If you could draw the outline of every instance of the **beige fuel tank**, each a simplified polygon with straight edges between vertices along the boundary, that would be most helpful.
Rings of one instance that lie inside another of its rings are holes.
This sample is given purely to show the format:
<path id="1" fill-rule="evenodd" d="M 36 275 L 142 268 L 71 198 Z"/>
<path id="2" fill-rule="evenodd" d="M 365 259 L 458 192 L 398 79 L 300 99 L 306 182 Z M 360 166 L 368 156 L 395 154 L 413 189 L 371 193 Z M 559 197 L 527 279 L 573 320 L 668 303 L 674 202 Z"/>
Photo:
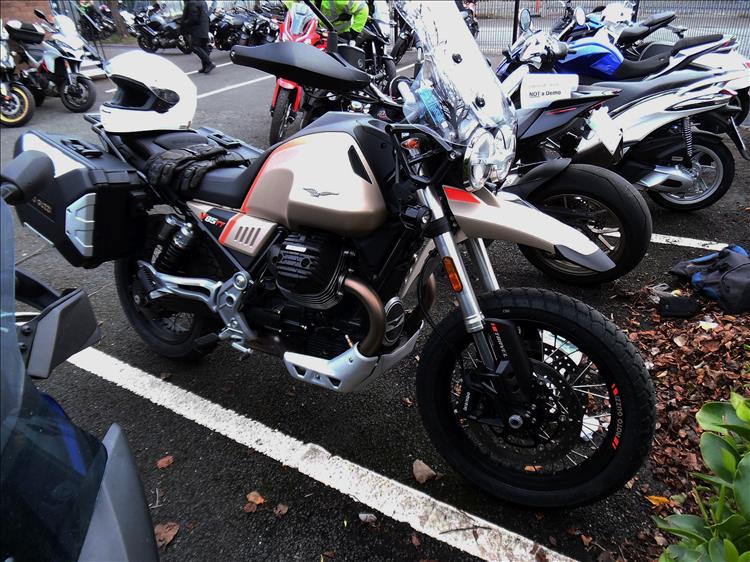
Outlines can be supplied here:
<path id="1" fill-rule="evenodd" d="M 320 132 L 293 139 L 278 147 L 268 156 L 243 203 L 242 213 L 281 224 L 292 229 L 315 228 L 346 236 L 361 236 L 374 232 L 386 219 L 386 207 L 379 187 L 375 182 L 374 175 L 354 138 L 344 132 Z"/>

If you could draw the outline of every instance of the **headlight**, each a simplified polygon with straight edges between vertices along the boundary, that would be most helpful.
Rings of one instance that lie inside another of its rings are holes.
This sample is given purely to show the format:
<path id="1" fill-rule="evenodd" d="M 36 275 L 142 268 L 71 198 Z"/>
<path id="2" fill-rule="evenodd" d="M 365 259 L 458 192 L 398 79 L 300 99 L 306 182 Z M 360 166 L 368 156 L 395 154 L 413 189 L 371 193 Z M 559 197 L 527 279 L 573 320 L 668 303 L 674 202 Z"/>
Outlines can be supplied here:
<path id="1" fill-rule="evenodd" d="M 474 191 L 483 187 L 490 177 L 491 167 L 491 161 L 494 151 L 494 137 L 485 129 L 479 128 L 471 137 L 467 146 L 464 158 L 464 176 L 468 181 L 467 190 Z"/>
<path id="2" fill-rule="evenodd" d="M 487 181 L 500 182 L 504 180 L 509 172 L 515 159 L 516 140 L 514 128 L 504 124 L 494 136 L 485 129 L 478 129 L 469 140 L 464 159 L 464 175 L 468 181 L 467 190 L 474 191 L 483 187 Z"/>
<path id="3" fill-rule="evenodd" d="M 494 182 L 501 182 L 505 180 L 515 160 L 516 148 L 516 132 L 513 126 L 507 125 L 502 125 L 496 133 L 494 140 L 494 152 L 492 162 L 492 167 L 490 175 L 490 179 Z"/>

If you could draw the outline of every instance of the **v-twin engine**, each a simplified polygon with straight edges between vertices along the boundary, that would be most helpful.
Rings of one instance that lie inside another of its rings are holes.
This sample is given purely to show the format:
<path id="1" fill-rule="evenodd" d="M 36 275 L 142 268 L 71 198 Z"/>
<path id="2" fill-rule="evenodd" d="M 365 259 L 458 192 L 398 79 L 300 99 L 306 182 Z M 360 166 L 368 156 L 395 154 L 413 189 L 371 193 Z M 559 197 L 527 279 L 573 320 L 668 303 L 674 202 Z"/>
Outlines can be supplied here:
<path id="1" fill-rule="evenodd" d="M 321 310 L 330 309 L 340 301 L 343 295 L 342 286 L 344 278 L 345 252 L 340 241 L 337 237 L 324 233 L 290 233 L 281 243 L 272 248 L 269 254 L 269 267 L 274 274 L 279 291 L 289 300 L 304 307 Z"/>

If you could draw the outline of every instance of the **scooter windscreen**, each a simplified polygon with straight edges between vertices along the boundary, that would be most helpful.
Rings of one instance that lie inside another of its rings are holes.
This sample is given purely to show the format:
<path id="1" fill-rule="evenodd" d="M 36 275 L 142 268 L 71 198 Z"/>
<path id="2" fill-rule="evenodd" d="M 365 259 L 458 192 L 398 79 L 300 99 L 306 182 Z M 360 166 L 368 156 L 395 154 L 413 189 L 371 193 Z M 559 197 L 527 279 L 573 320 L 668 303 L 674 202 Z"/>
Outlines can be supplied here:
<path id="1" fill-rule="evenodd" d="M 409 122 L 427 125 L 452 144 L 467 145 L 477 129 L 482 128 L 494 132 L 504 129 L 504 136 L 512 136 L 515 129 L 515 116 L 509 101 L 503 92 L 500 84 L 461 17 L 454 2 L 399 0 L 396 5 L 403 18 L 414 31 L 424 52 L 424 64 L 411 88 L 415 99 L 405 101 L 404 112 Z"/>

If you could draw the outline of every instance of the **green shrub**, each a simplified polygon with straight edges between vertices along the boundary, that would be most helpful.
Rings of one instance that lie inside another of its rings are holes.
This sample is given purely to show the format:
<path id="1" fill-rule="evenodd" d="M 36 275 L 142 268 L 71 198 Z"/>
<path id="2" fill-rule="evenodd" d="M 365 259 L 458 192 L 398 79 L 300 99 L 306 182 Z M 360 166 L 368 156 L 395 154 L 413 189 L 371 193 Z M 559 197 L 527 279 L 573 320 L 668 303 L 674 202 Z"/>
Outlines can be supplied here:
<path id="1" fill-rule="evenodd" d="M 658 562 L 750 562 L 750 400 L 732 392 L 730 402 L 710 402 L 705 404 L 697 414 L 696 419 L 704 432 L 701 436 L 700 449 L 704 464 L 711 474 L 692 473 L 693 477 L 701 483 L 693 488 L 692 493 L 701 515 L 676 514 L 663 518 L 655 517 L 655 522 L 660 529 L 680 537 L 679 543 L 667 547 Z"/>

